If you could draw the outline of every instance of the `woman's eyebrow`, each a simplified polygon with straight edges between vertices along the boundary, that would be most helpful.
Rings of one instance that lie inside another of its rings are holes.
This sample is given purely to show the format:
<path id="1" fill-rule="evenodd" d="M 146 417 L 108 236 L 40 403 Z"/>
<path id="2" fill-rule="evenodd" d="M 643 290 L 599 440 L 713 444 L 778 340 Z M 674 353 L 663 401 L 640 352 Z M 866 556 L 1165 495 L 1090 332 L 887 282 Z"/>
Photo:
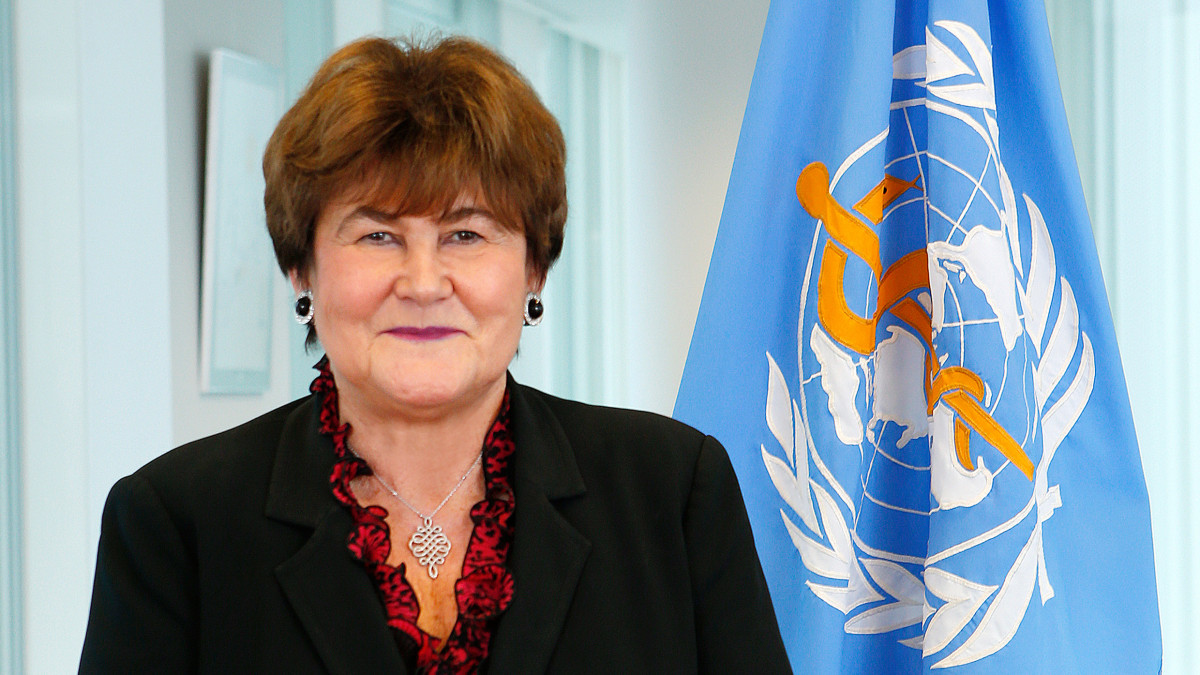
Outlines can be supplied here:
<path id="1" fill-rule="evenodd" d="M 475 216 L 480 216 L 495 220 L 494 214 L 488 209 L 478 206 L 469 205 L 453 208 L 449 210 L 438 218 L 439 222 L 444 223 L 454 223 L 463 221 Z"/>
<path id="2" fill-rule="evenodd" d="M 357 219 L 364 218 L 382 224 L 386 224 L 395 220 L 395 215 L 367 205 L 360 205 L 344 216 L 337 224 L 335 232 L 340 233 L 348 226 Z"/>
<path id="3" fill-rule="evenodd" d="M 379 222 L 388 222 L 396 219 L 398 215 L 371 206 L 363 205 L 358 207 L 347 216 L 345 220 L 348 221 L 356 217 L 364 217 Z"/>

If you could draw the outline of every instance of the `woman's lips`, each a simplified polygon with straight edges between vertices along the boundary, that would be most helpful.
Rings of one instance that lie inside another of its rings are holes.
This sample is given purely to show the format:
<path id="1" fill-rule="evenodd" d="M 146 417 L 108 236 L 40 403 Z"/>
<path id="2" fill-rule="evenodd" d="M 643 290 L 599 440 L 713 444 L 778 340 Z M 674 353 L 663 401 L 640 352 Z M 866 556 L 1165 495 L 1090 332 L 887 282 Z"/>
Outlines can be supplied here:
<path id="1" fill-rule="evenodd" d="M 418 327 L 411 327 L 403 326 L 390 329 L 386 333 L 400 338 L 415 341 L 429 341 L 443 339 L 463 332 L 458 329 L 442 326 Z"/>

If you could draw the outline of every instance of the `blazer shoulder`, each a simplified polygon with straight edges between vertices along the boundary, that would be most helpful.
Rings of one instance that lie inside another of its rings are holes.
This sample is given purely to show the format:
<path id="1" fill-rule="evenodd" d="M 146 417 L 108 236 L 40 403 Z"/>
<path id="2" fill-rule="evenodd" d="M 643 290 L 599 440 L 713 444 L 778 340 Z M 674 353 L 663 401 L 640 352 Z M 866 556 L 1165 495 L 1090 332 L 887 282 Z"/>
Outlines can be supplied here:
<path id="1" fill-rule="evenodd" d="M 312 405 L 312 396 L 293 401 L 230 429 L 181 445 L 152 460 L 134 473 L 161 491 L 186 493 L 209 486 L 227 485 L 248 477 L 270 475 L 280 440 L 289 425 L 302 423 Z"/>
<path id="2" fill-rule="evenodd" d="M 595 486 L 602 477 L 610 477 L 615 483 L 658 485 L 677 485 L 680 490 L 686 490 L 704 458 L 714 454 L 725 458 L 726 452 L 715 439 L 681 422 L 656 413 L 588 404 L 556 397 L 524 386 L 522 392 L 532 409 L 540 408 L 560 427 L 570 453 L 589 486 Z"/>
<path id="3" fill-rule="evenodd" d="M 646 411 L 590 404 L 558 397 L 530 387 L 522 386 L 523 393 L 529 398 L 541 401 L 555 416 L 568 434 L 574 436 L 585 434 L 592 437 L 611 438 L 615 440 L 637 440 L 644 441 L 648 438 L 686 444 L 700 444 L 707 435 L 682 422 L 660 414 Z"/>

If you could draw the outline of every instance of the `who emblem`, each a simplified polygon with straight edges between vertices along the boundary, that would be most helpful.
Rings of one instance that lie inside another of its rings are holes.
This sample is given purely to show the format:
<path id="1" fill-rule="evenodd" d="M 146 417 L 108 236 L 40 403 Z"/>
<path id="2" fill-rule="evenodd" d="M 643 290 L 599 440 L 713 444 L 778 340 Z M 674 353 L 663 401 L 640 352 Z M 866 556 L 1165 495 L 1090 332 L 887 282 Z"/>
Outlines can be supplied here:
<path id="1" fill-rule="evenodd" d="M 1059 276 L 1047 225 L 1030 195 L 1018 201 L 1002 159 L 990 49 L 972 27 L 944 20 L 926 28 L 925 43 L 901 50 L 893 56 L 893 99 L 888 127 L 849 154 L 832 173 L 819 161 L 806 166 L 797 179 L 797 199 L 816 221 L 800 293 L 796 373 L 785 374 L 769 351 L 765 417 L 770 434 L 761 448 L 763 462 L 781 499 L 780 515 L 803 562 L 806 586 L 815 596 L 845 615 L 844 631 L 899 642 L 933 659 L 932 668 L 948 668 L 978 661 L 1004 649 L 1027 616 L 1036 586 L 1042 605 L 1055 594 L 1043 552 L 1044 524 L 1063 502 L 1049 475 L 1052 458 L 1092 396 L 1094 355 L 1066 278 Z"/>

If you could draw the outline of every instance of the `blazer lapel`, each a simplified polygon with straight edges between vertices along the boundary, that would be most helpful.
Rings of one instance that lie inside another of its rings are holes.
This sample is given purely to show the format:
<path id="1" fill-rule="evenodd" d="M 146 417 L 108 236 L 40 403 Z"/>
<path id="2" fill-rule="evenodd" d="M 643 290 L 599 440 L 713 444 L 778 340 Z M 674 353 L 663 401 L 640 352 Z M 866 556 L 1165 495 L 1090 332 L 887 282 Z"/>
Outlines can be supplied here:
<path id="1" fill-rule="evenodd" d="M 514 439 L 517 445 L 515 460 L 515 534 L 508 561 L 516 582 L 513 602 L 501 618 L 493 642 L 490 671 L 500 673 L 540 673 L 547 669 L 592 544 L 558 512 L 555 502 L 583 496 L 585 488 L 568 441 L 554 414 L 539 398 L 526 392 L 510 378 L 509 384 Z"/>
<path id="2" fill-rule="evenodd" d="M 266 507 L 266 516 L 291 524 L 313 528 L 313 535 L 298 552 L 276 568 L 276 577 L 327 669 L 332 673 L 407 672 L 372 582 L 359 563 L 352 558 L 345 543 L 353 525 L 352 517 L 333 498 L 328 481 L 334 458 L 330 441 L 317 432 L 317 406 L 314 398 L 293 413 L 281 437 Z"/>

